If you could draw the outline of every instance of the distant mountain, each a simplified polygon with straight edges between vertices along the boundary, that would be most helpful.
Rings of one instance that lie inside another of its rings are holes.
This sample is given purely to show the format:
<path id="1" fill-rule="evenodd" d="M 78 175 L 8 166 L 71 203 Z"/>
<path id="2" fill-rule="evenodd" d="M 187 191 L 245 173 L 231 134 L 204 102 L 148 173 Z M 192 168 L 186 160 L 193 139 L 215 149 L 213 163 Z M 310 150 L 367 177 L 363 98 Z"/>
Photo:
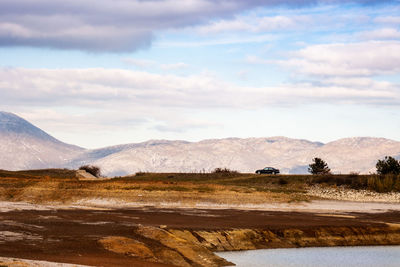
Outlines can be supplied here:
<path id="1" fill-rule="evenodd" d="M 100 159 L 108 157 L 110 155 L 116 154 L 122 151 L 126 151 L 131 149 L 135 149 L 143 147 L 148 147 L 157 146 L 163 144 L 167 144 L 172 143 L 175 141 L 157 140 L 151 140 L 146 142 L 140 143 L 125 144 L 96 149 L 88 150 L 81 153 L 72 160 L 69 164 L 72 166 L 81 166 L 87 164 L 91 164 L 96 161 Z M 189 143 L 184 141 L 177 141 L 183 143 Z"/>
<path id="2" fill-rule="evenodd" d="M 363 173 L 376 172 L 375 165 L 378 159 L 381 159 L 385 156 L 391 156 L 396 157 L 400 152 L 400 142 L 383 138 L 361 137 L 355 137 L 351 138 L 344 138 L 328 143 L 316 150 L 311 152 L 309 155 L 321 157 L 328 162 L 331 169 L 337 173 L 347 173 L 355 171 Z"/>
<path id="3" fill-rule="evenodd" d="M 387 155 L 396 156 L 400 154 L 400 142 L 382 138 L 364 137 L 346 138 L 325 144 L 318 142 L 311 142 L 306 140 L 292 139 L 284 137 L 271 137 L 267 138 L 249 138 L 243 139 L 235 138 L 206 140 L 198 142 L 168 141 L 153 141 L 119 147 L 118 151 L 96 158 L 90 158 L 88 162 L 100 166 L 104 172 L 110 175 L 123 175 L 140 171 L 159 172 L 189 172 L 210 171 L 217 167 L 225 167 L 243 172 L 253 172 L 257 169 L 267 166 L 279 167 L 282 173 L 289 173 L 298 174 L 307 173 L 308 166 L 314 157 L 321 157 L 327 162 L 334 173 L 347 173 L 354 172 L 365 173 L 374 172 L 376 161 Z M 92 152 L 87 150 L 86 155 Z"/>
<path id="4" fill-rule="evenodd" d="M 304 140 L 281 137 L 255 138 L 232 138 L 205 140 L 197 142 L 158 140 L 151 140 L 146 142 L 113 146 L 98 149 L 88 150 L 61 142 L 16 115 L 0 111 L 0 168 L 12 170 L 53 167 L 63 167 L 76 168 L 85 164 L 93 164 L 101 167 L 103 174 L 111 176 L 131 174 L 139 171 L 160 172 L 193 172 L 210 171 L 218 167 L 225 167 L 243 172 L 253 172 L 257 169 L 267 166 L 271 166 L 281 169 L 281 173 L 307 173 L 308 165 L 314 157 L 321 157 L 328 163 L 333 172 L 338 173 L 358 172 L 363 173 L 374 172 L 376 161 L 386 156 L 393 156 L 400 159 L 400 142 L 383 138 L 365 137 L 344 138 L 326 144 Z"/>
<path id="5" fill-rule="evenodd" d="M 313 150 L 323 145 L 322 143 L 312 142 L 304 140 L 291 139 L 283 137 L 273 137 L 269 138 L 252 138 L 242 139 L 236 138 L 205 140 L 198 142 L 172 141 L 151 141 L 135 145 L 92 161 L 91 163 L 100 166 L 104 172 L 113 175 L 123 175 L 129 173 L 134 173 L 139 171 L 162 172 L 191 172 L 210 171 L 217 167 L 225 167 L 244 172 L 253 172 L 257 168 L 269 165 L 281 168 L 283 172 L 289 172 L 292 167 L 297 165 L 307 163 L 305 157 L 308 151 Z"/>
<path id="6" fill-rule="evenodd" d="M 56 139 L 27 121 L 11 113 L 5 112 L 0 112 L 0 169 L 14 170 L 55 167 L 63 167 L 74 157 L 85 149 L 72 145 L 66 144 Z"/>

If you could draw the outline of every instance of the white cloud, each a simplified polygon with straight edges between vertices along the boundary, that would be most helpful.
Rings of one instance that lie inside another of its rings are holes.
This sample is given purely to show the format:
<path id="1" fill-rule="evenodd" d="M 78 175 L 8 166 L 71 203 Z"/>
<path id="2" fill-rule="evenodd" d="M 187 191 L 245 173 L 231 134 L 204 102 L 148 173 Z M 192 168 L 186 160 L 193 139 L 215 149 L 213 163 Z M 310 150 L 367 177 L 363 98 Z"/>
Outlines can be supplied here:
<path id="1" fill-rule="evenodd" d="M 249 74 L 248 70 L 241 70 L 235 74 L 239 77 L 239 79 L 243 80 L 247 80 L 248 78 L 248 74 Z"/>
<path id="2" fill-rule="evenodd" d="M 161 64 L 160 67 L 161 69 L 166 70 L 172 70 L 185 69 L 189 67 L 189 65 L 185 63 L 181 62 L 177 62 L 179 63 L 163 64 Z"/>
<path id="3" fill-rule="evenodd" d="M 253 64 L 269 64 L 274 63 L 274 61 L 262 59 L 262 58 L 252 55 L 248 55 L 247 57 L 246 55 L 245 61 L 246 63 Z"/>
<path id="4" fill-rule="evenodd" d="M 158 68 L 164 70 L 173 70 L 186 69 L 190 66 L 189 65 L 183 62 L 171 63 L 160 63 L 156 61 L 152 60 L 145 59 L 129 58 L 125 58 L 121 61 L 127 64 L 135 66 L 141 68 Z"/>
<path id="5" fill-rule="evenodd" d="M 269 16 L 259 17 L 248 16 L 244 17 L 237 17 L 232 20 L 222 20 L 211 23 L 207 25 L 200 26 L 195 29 L 202 34 L 213 34 L 225 32 L 239 32 L 241 31 L 257 33 L 264 32 L 276 31 L 284 29 L 289 29 L 293 30 L 301 27 L 305 27 L 306 24 L 309 24 L 310 20 L 307 16 Z"/>
<path id="6" fill-rule="evenodd" d="M 78 0 L 59 1 L 47 0 L 33 1 L 29 0 L 2 0 L 0 12 L 0 46 L 19 46 L 48 47 L 60 49 L 76 49 L 88 51 L 112 52 L 133 51 L 150 46 L 157 33 L 166 30 L 183 28 L 206 23 L 216 19 L 224 20 L 244 11 L 260 7 L 274 7 L 278 6 L 295 7 L 317 4 L 326 4 L 339 3 L 344 0 L 287 0 L 283 1 L 269 0 L 246 1 L 238 0 L 182 0 L 178 3 L 174 0 L 89 0 L 82 1 Z M 257 25 L 250 25 L 251 29 L 257 31 L 291 27 L 293 23 L 290 19 L 283 17 L 261 19 Z M 214 29 L 218 31 L 225 28 L 250 27 L 236 22 L 222 22 L 222 25 L 216 25 Z M 387 1 L 369 0 L 355 0 L 351 1 L 367 4 L 374 4 Z"/>
<path id="7" fill-rule="evenodd" d="M 400 39 L 400 31 L 394 28 L 381 28 L 383 29 L 379 29 L 371 31 L 365 31 L 357 34 L 358 37 L 363 40 L 381 40 Z"/>
<path id="8" fill-rule="evenodd" d="M 182 116 L 177 116 L 173 121 L 169 119 L 170 120 L 167 119 L 160 123 L 157 123 L 153 128 L 159 131 L 164 132 L 168 132 L 183 133 L 189 130 L 194 130 L 208 128 L 221 128 L 222 126 L 223 125 L 213 122 L 212 122 L 201 120 L 191 118 L 189 119 Z"/>
<path id="9" fill-rule="evenodd" d="M 400 86 L 387 82 L 376 81 L 365 77 L 329 77 L 318 82 L 306 82 L 263 87 L 239 86 L 207 74 L 184 76 L 161 74 L 118 69 L 44 69 L 0 68 L 0 109 L 15 112 L 33 122 L 43 129 L 67 142 L 93 147 L 108 144 L 124 143 L 152 138 L 196 138 L 215 137 L 215 132 L 221 131 L 237 117 L 242 116 L 242 123 L 250 120 L 242 114 L 252 114 L 284 107 L 288 110 L 300 110 L 313 104 L 328 104 L 373 105 L 385 109 L 389 106 L 400 106 Z M 219 114 L 223 117 L 214 117 Z"/>
<path id="10" fill-rule="evenodd" d="M 291 59 L 280 61 L 279 63 L 289 67 L 293 67 L 295 71 L 305 74 L 323 76 L 370 76 L 384 74 L 395 74 L 400 72 L 400 42 L 396 41 L 370 41 L 366 42 L 343 44 L 334 44 L 312 45 L 293 53 Z"/>
<path id="11" fill-rule="evenodd" d="M 262 35 L 248 36 L 244 37 L 244 36 L 223 37 L 202 41 L 193 41 L 171 42 L 163 42 L 157 43 L 158 46 L 163 47 L 188 47 L 211 46 L 220 45 L 235 44 L 258 43 L 263 43 L 273 41 L 271 40 L 276 40 L 276 36 L 269 34 L 260 34 Z"/>
<path id="12" fill-rule="evenodd" d="M 374 19 L 374 21 L 378 23 L 389 24 L 400 24 L 400 16 L 381 16 Z"/>
<path id="13" fill-rule="evenodd" d="M 394 89 L 393 85 L 389 82 L 385 81 L 377 81 L 370 78 L 362 77 L 328 77 L 323 80 L 324 85 L 335 86 L 340 86 L 344 87 L 361 89 L 372 88 L 380 88 L 380 90 L 384 90 L 389 91 L 392 89 Z"/>
<path id="14" fill-rule="evenodd" d="M 386 82 L 377 82 L 366 79 L 356 79 L 350 80 L 330 79 L 320 83 L 307 83 L 285 84 L 269 87 L 260 87 L 238 86 L 206 74 L 187 76 L 152 74 L 153 73 L 115 69 L 68 69 L 64 70 L 34 69 L 11 69 L 1 68 L 0 73 L 0 92 L 2 96 L 0 105 L 32 106 L 41 107 L 71 107 L 91 110 L 104 109 L 124 109 L 131 110 L 132 114 L 139 114 L 153 116 L 154 113 L 180 109 L 193 110 L 209 110 L 215 108 L 226 108 L 249 109 L 259 108 L 264 105 L 295 105 L 303 103 L 339 103 L 392 104 L 398 105 L 400 100 L 400 91 L 397 85 Z"/>
<path id="15" fill-rule="evenodd" d="M 129 58 L 125 58 L 121 60 L 124 61 L 122 62 L 129 64 L 129 65 L 133 65 L 137 67 L 144 68 L 150 67 L 159 64 L 156 61 L 144 59 Z"/>
<path id="16" fill-rule="evenodd" d="M 27 46 L 50 47 L 65 49 L 77 49 L 93 51 L 133 51 L 150 45 L 154 36 L 154 32 L 174 28 L 180 28 L 201 23 L 210 19 L 229 16 L 243 10 L 263 5 L 275 5 L 274 2 L 264 1 L 244 2 L 233 0 L 229 1 L 191 0 L 180 1 L 178 5 L 174 0 L 152 0 L 148 1 L 134 0 L 87 0 L 83 1 L 71 0 L 64 2 L 49 0 L 44 0 L 32 2 L 31 0 L 3 0 L 1 4 L 0 17 L 0 46 Z"/>
<path id="17" fill-rule="evenodd" d="M 242 20 L 232 20 L 230 21 L 225 20 L 221 21 L 215 22 L 209 25 L 201 26 L 197 28 L 198 31 L 203 34 L 217 33 L 229 31 L 252 31 L 252 25 Z"/>

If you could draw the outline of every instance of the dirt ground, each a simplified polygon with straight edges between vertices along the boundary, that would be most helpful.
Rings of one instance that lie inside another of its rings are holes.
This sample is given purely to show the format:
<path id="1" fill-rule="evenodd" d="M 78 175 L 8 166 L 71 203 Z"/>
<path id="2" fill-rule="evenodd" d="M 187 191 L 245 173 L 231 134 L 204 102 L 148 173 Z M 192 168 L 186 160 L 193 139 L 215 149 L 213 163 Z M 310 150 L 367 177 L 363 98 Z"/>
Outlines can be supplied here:
<path id="1" fill-rule="evenodd" d="M 225 209 L 164 209 L 151 207 L 104 210 L 98 209 L 64 209 L 8 210 L 0 213 L 0 257 L 9 257 L 98 266 L 168 266 L 161 264 L 139 261 L 133 257 L 117 254 L 106 250 L 98 244 L 98 240 L 107 236 L 123 236 L 135 239 L 133 229 L 139 225 L 166 227 L 172 229 L 182 229 L 215 230 L 241 228 L 264 229 L 281 229 L 291 227 L 302 229 L 307 229 L 320 226 L 374 226 L 386 223 L 396 224 L 400 223 L 400 211 L 392 211 L 369 213 L 363 212 L 321 213 Z"/>
<path id="2" fill-rule="evenodd" d="M 242 229 L 278 230 L 291 228 L 309 230 L 319 227 L 363 226 L 400 227 L 400 193 L 396 192 L 374 194 L 369 191 L 358 191 L 354 193 L 352 189 L 326 185 L 309 186 L 315 177 L 305 176 L 262 176 L 251 174 L 231 174 L 227 175 L 205 174 L 141 174 L 136 176 L 113 179 L 81 181 L 76 178 L 74 171 L 64 170 L 35 170 L 37 171 L 17 172 L 0 171 L 0 266 L 9 265 L 4 260 L 14 258 L 95 266 L 168 266 L 160 263 L 145 262 L 136 257 L 126 254 L 118 254 L 104 248 L 98 241 L 106 237 L 122 237 L 144 243 L 150 247 L 155 248 L 162 246 L 158 239 L 151 239 L 138 235 L 136 229 L 148 226 L 157 227 L 157 229 L 223 231 Z M 353 178 L 359 180 L 369 180 L 370 176 Z M 41 266 L 39 262 L 34 265 L 10 265 L 13 266 Z M 347 177 L 335 176 L 331 179 L 345 179 Z M 341 201 L 343 196 L 348 197 L 347 201 Z M 327 191 L 331 187 L 335 188 Z"/>

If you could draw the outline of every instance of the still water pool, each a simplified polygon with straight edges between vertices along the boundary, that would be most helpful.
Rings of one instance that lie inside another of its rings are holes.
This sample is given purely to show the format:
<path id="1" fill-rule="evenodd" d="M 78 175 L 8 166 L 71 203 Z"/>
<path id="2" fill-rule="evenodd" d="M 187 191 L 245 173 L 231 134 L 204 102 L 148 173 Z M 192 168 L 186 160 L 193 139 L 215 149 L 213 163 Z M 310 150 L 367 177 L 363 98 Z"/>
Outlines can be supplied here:
<path id="1" fill-rule="evenodd" d="M 216 254 L 224 258 L 240 267 L 259 267 L 263 266 L 286 267 L 375 267 L 400 267 L 400 246 L 372 246 L 370 247 L 342 247 L 312 248 L 278 249 L 267 249 L 246 251 L 234 252 L 221 252 Z"/>

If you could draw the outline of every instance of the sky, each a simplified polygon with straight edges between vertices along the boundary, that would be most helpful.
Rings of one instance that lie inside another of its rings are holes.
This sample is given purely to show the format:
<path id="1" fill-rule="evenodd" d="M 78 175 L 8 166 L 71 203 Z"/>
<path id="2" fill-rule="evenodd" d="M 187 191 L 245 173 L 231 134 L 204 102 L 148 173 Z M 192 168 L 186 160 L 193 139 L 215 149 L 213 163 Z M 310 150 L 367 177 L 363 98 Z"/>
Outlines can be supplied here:
<path id="1" fill-rule="evenodd" d="M 0 5 L 0 110 L 14 113 L 24 118 L 62 141 L 88 148 L 93 148 L 158 139 L 198 141 L 205 139 L 236 137 L 242 138 L 280 136 L 326 142 L 346 137 L 361 136 L 383 137 L 400 141 L 400 1 L 368 0 L 351 1 L 337 0 L 257 0 L 251 1 L 229 0 L 68 0 L 1 0 Z"/>

